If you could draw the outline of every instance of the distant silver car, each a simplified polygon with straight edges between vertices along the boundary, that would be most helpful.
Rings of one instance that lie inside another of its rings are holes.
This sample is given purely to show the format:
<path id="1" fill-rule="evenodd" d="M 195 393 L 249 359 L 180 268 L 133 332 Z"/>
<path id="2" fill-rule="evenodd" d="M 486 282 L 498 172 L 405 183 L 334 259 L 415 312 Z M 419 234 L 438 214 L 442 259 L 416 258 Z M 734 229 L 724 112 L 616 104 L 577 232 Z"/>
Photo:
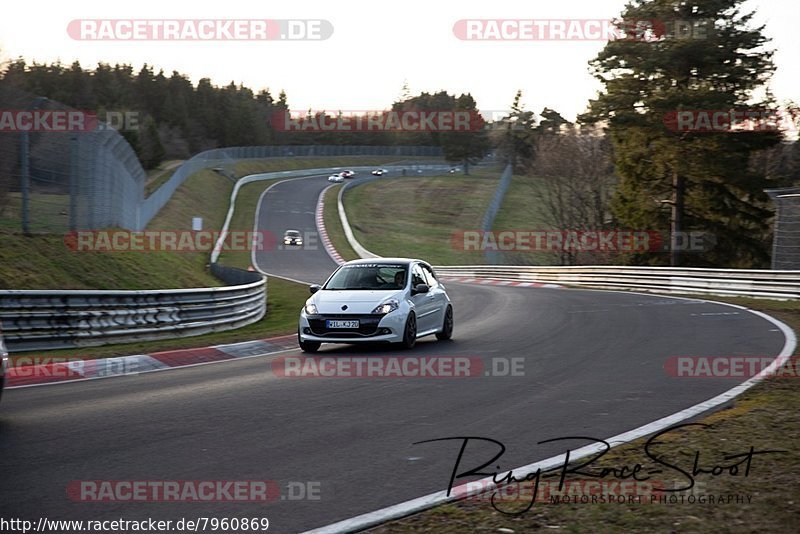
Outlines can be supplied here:
<path id="1" fill-rule="evenodd" d="M 2 391 L 5 385 L 7 368 L 8 364 L 8 354 L 4 342 L 2 334 L 2 326 L 0 323 L 0 398 L 2 395 Z"/>
<path id="2" fill-rule="evenodd" d="M 297 230 L 290 229 L 285 231 L 283 239 L 283 245 L 290 245 L 301 246 L 303 243 L 301 232 Z"/>
<path id="3" fill-rule="evenodd" d="M 453 308 L 444 286 L 439 280 L 429 263 L 416 259 L 398 258 L 377 258 L 351 261 L 340 266 L 322 286 L 310 285 L 312 295 L 301 310 L 298 328 L 298 341 L 302 351 L 312 353 L 317 351 L 323 343 L 347 343 L 384 342 L 400 344 L 404 348 L 413 348 L 418 338 L 432 334 L 441 340 L 451 339 L 453 331 Z"/>
<path id="4" fill-rule="evenodd" d="M 328 177 L 328 181 L 331 182 L 336 183 L 340 183 L 344 181 L 344 179 L 341 175 L 337 174 Z"/>
<path id="5" fill-rule="evenodd" d="M 388 173 L 390 171 L 387 169 L 382 168 L 371 171 L 371 174 L 377 176 L 381 176 L 384 174 Z"/>

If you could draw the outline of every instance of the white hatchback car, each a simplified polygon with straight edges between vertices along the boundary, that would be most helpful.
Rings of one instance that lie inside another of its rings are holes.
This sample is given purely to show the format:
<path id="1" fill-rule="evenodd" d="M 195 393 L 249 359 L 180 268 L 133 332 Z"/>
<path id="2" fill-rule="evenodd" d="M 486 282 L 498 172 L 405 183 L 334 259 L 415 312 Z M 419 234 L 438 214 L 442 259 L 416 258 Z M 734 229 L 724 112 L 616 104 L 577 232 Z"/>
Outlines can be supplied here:
<path id="1" fill-rule="evenodd" d="M 433 334 L 440 340 L 451 339 L 453 330 L 453 307 L 444 287 L 429 264 L 418 259 L 390 258 L 379 258 L 351 261 L 340 266 L 322 286 L 310 285 L 311 296 L 301 311 L 298 332 L 299 346 L 305 352 L 316 352 L 322 343 L 349 343 L 378 342 L 399 343 L 406 348 L 413 348 L 418 338 Z"/>
<path id="2" fill-rule="evenodd" d="M 344 176 L 343 178 L 340 174 L 336 174 L 328 177 L 328 181 L 331 182 L 336 183 L 340 183 L 344 181 Z"/>

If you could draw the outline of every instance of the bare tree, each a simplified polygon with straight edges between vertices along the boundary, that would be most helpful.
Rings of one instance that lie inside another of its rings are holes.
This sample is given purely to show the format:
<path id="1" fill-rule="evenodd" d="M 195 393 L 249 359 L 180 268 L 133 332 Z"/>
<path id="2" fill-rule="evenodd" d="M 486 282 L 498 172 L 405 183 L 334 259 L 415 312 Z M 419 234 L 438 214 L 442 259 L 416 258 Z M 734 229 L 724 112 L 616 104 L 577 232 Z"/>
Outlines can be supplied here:
<path id="1" fill-rule="evenodd" d="M 599 130 L 576 126 L 564 126 L 559 133 L 540 137 L 537 158 L 533 166 L 532 179 L 540 182 L 536 201 L 540 202 L 543 224 L 562 231 L 594 231 L 606 229 L 610 226 L 609 202 L 615 181 L 611 145 Z M 584 253 L 574 250 L 560 250 L 556 256 L 561 265 L 571 265 L 580 262 L 603 263 L 609 260 L 608 256 L 598 252 Z"/>

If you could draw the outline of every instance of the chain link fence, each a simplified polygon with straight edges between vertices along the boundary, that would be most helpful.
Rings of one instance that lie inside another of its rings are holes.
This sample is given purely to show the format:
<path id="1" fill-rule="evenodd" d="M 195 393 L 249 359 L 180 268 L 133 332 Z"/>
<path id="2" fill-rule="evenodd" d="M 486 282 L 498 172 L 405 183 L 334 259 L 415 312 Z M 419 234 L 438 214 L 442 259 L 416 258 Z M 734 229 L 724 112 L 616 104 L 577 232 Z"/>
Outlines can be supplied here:
<path id="1" fill-rule="evenodd" d="M 775 204 L 777 213 L 775 218 L 772 257 L 772 270 L 800 270 L 800 187 L 793 188 L 768 190 L 767 192 Z"/>
<path id="2" fill-rule="evenodd" d="M 0 230 L 30 233 L 63 233 L 73 230 L 112 228 L 143 230 L 189 176 L 203 169 L 215 169 L 231 177 L 236 160 L 296 157 L 376 156 L 403 157 L 442 157 L 441 148 L 428 146 L 376 146 L 308 145 L 236 147 L 208 150 L 184 162 L 153 194 L 146 195 L 146 174 L 133 149 L 119 132 L 97 119 L 93 113 L 76 110 L 57 102 L 3 85 L 0 92 Z M 58 120 L 72 116 L 80 118 L 81 125 L 60 124 Z"/>
<path id="3" fill-rule="evenodd" d="M 55 233 L 73 229 L 107 227 L 134 227 L 137 221 L 138 207 L 143 199 L 145 174 L 131 146 L 117 131 L 98 121 L 93 114 L 79 111 L 42 97 L 37 97 L 3 86 L 0 90 L 0 108 L 3 120 L 0 129 L 0 228 L 18 230 L 28 233 Z M 73 124 L 61 124 L 62 120 L 74 120 Z"/>

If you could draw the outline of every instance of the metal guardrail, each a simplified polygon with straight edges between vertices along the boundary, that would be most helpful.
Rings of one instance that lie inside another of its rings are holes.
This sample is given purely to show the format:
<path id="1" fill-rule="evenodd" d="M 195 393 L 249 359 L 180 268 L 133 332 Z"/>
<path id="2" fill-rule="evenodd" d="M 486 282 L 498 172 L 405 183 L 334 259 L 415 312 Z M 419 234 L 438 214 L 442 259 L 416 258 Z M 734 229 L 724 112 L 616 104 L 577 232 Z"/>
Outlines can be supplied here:
<path id="1" fill-rule="evenodd" d="M 631 290 L 665 293 L 690 293 L 782 299 L 800 298 L 800 271 L 752 270 L 660 267 L 594 266 L 526 266 L 470 265 L 464 266 L 435 266 L 437 273 L 445 276 L 520 282 L 551 283 L 598 289 Z M 345 213 L 342 200 L 346 185 L 340 192 L 338 206 L 341 222 L 346 236 L 352 248 L 361 258 L 380 257 L 365 249 L 355 238 Z"/>
<path id="2" fill-rule="evenodd" d="M 512 164 L 507 164 L 502 173 L 494 195 L 484 215 L 481 225 L 481 230 L 487 232 L 491 231 L 496 218 L 512 180 L 513 168 Z M 486 250 L 484 253 L 487 263 L 500 263 L 498 252 Z"/>
<path id="3" fill-rule="evenodd" d="M 109 344 L 192 336 L 238 328 L 260 320 L 266 312 L 266 279 L 258 273 L 212 264 L 210 271 L 222 280 L 238 285 L 204 288 L 136 291 L 32 290 L 0 290 L 0 321 L 3 325 L 6 343 L 10 352 L 68 349 Z"/>
<path id="4" fill-rule="evenodd" d="M 556 267 L 534 266 L 436 266 L 436 272 L 446 276 L 490 279 L 494 280 L 551 283 L 602 289 L 624 289 L 664 293 L 691 293 L 783 299 L 800 298 L 800 271 L 744 270 L 726 269 L 655 267 L 597 266 L 570 266 Z"/>
<path id="5" fill-rule="evenodd" d="M 139 204 L 135 229 L 139 230 L 144 229 L 149 222 L 171 198 L 174 193 L 190 175 L 201 170 L 215 168 L 222 170 L 227 175 L 233 176 L 236 162 L 249 159 L 265 159 L 277 157 L 390 156 L 403 157 L 440 157 L 442 153 L 441 147 L 396 145 L 392 146 L 309 145 L 287 145 L 283 146 L 265 146 L 233 147 L 213 149 L 199 153 L 183 163 L 163 185 Z"/>

